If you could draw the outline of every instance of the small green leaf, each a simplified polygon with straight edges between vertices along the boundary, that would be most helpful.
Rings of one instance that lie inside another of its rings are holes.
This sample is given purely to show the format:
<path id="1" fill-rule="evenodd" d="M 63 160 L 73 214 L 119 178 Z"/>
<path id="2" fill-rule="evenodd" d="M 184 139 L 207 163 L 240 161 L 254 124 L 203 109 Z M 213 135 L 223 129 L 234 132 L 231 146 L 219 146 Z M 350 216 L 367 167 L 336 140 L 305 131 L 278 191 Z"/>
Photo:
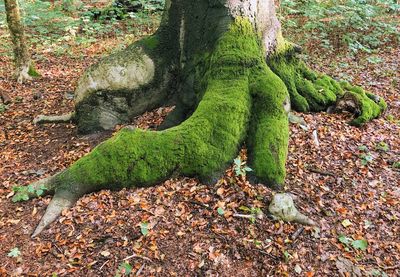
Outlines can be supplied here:
<path id="1" fill-rule="evenodd" d="M 360 145 L 358 148 L 359 150 L 364 152 L 368 152 L 368 147 L 364 145 Z"/>
<path id="2" fill-rule="evenodd" d="M 120 265 L 120 269 L 123 269 L 124 270 L 123 274 L 125 275 L 129 275 L 130 274 L 132 270 L 132 266 L 129 263 L 125 262 Z"/>
<path id="3" fill-rule="evenodd" d="M 217 210 L 218 214 L 222 216 L 222 214 L 223 216 L 225 212 L 220 206 Z"/>
<path id="4" fill-rule="evenodd" d="M 288 251 L 284 251 L 283 253 L 285 260 L 285 262 L 288 262 L 292 256 L 290 255 Z"/>
<path id="5" fill-rule="evenodd" d="M 339 234 L 338 240 L 342 243 L 346 245 L 350 244 L 352 241 L 352 239 L 345 236 L 346 235 L 341 234 L 340 236 Z"/>
<path id="6" fill-rule="evenodd" d="M 245 171 L 249 172 L 253 171 L 250 167 L 246 166 L 244 168 Z"/>
<path id="7" fill-rule="evenodd" d="M 13 186 L 12 189 L 14 192 L 18 192 L 22 190 L 24 188 L 21 186 Z"/>
<path id="8" fill-rule="evenodd" d="M 241 158 L 239 157 L 235 159 L 234 158 L 234 162 L 235 166 L 240 168 L 241 164 Z"/>
<path id="9" fill-rule="evenodd" d="M 28 185 L 27 187 L 27 191 L 30 193 L 35 193 L 35 190 L 33 186 L 32 185 Z"/>
<path id="10" fill-rule="evenodd" d="M 21 253 L 19 249 L 17 248 L 19 247 L 16 247 L 12 249 L 11 250 L 7 255 L 9 257 L 16 257 L 20 256 Z"/>
<path id="11" fill-rule="evenodd" d="M 141 223 L 140 226 L 141 234 L 142 232 L 143 236 L 145 236 L 149 233 L 148 226 L 148 222 L 145 221 Z"/>
<path id="12" fill-rule="evenodd" d="M 351 244 L 354 249 L 358 249 L 363 251 L 367 249 L 368 245 L 368 242 L 365 240 L 354 240 L 356 241 L 352 241 Z"/>
<path id="13" fill-rule="evenodd" d="M 44 191 L 40 189 L 39 189 L 37 190 L 36 191 L 36 195 L 39 196 L 43 195 Z"/>
<path id="14" fill-rule="evenodd" d="M 245 206 L 240 206 L 239 209 L 243 211 L 250 212 L 251 210 L 251 209 Z"/>
<path id="15" fill-rule="evenodd" d="M 29 200 L 29 197 L 27 193 L 25 192 L 18 192 L 17 194 L 13 196 L 12 201 L 15 202 L 25 201 Z"/>

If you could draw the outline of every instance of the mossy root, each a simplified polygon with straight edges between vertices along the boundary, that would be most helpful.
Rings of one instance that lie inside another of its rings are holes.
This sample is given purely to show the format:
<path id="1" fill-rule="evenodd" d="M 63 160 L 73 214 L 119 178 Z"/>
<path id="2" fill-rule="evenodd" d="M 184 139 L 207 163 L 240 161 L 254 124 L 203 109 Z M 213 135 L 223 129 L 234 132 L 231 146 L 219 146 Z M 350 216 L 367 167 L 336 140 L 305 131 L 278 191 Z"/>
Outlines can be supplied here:
<path id="1" fill-rule="evenodd" d="M 279 55 L 271 56 L 268 60 L 268 64 L 273 71 L 284 81 L 290 95 L 291 104 L 293 109 L 300 112 L 317 112 L 326 110 L 332 106 L 337 106 L 336 111 L 342 111 L 346 110 L 355 114 L 356 118 L 349 123 L 352 125 L 359 126 L 380 116 L 386 108 L 386 104 L 384 100 L 370 93 L 366 92 L 361 87 L 353 86 L 346 82 L 339 82 L 324 74 L 318 73 L 312 70 L 291 51 L 287 54 L 281 53 Z M 349 104 L 348 99 L 352 99 L 353 104 Z"/>

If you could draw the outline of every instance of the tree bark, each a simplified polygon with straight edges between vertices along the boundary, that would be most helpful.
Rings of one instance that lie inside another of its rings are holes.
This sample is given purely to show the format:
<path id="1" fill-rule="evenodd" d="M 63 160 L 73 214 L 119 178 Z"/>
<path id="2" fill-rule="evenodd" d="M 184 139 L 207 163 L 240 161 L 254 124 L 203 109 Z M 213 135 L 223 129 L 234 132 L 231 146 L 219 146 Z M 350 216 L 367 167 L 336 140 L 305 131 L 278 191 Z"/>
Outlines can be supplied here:
<path id="1" fill-rule="evenodd" d="M 73 118 L 81 131 L 87 132 L 95 130 L 111 128 L 118 123 L 127 121 L 134 115 L 168 102 L 177 105 L 176 109 L 167 119 L 162 131 L 145 131 L 129 127 L 123 129 L 61 173 L 33 184 L 34 188 L 44 188 L 55 195 L 33 236 L 37 235 L 56 218 L 63 208 L 69 207 L 83 194 L 102 189 L 113 189 L 154 185 L 161 181 L 177 175 L 194 176 L 207 183 L 214 183 L 235 157 L 244 142 L 248 149 L 248 164 L 253 170 L 250 179 L 279 189 L 283 188 L 285 177 L 285 167 L 288 145 L 288 114 L 290 110 L 290 101 L 297 110 L 311 111 L 326 108 L 347 91 L 357 94 L 362 104 L 367 94 L 355 87 L 337 82 L 327 76 L 312 71 L 296 57 L 297 47 L 283 39 L 272 0 L 224 1 L 192 0 L 167 1 L 165 12 L 159 29 L 152 37 L 139 41 L 122 52 L 110 56 L 89 69 L 79 82 L 75 96 L 76 106 Z M 378 103 L 368 103 L 368 107 L 379 112 L 366 114 L 361 121 L 370 120 L 384 110 Z"/>
<path id="2" fill-rule="evenodd" d="M 37 76 L 37 72 L 35 70 L 28 52 L 27 44 L 23 25 L 20 13 L 20 9 L 17 0 L 5 0 L 6 17 L 12 40 L 13 44 L 14 57 L 15 67 L 15 77 L 19 83 L 23 83 L 26 80 L 31 80 L 33 76 Z"/>

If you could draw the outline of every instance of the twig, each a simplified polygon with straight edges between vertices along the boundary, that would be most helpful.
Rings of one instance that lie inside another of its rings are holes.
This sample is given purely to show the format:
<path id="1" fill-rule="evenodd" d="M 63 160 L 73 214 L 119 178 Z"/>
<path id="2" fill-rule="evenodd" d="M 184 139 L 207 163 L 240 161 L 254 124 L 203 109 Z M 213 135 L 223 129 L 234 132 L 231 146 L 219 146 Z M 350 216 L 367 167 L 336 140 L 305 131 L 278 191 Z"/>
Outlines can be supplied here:
<path id="1" fill-rule="evenodd" d="M 398 264 L 393 266 L 389 266 L 383 267 L 381 266 L 382 269 L 387 270 L 393 270 L 399 268 L 400 268 L 400 263 Z"/>
<path id="2" fill-rule="evenodd" d="M 254 215 L 240 214 L 236 213 L 232 215 L 234 216 L 233 217 L 244 218 L 251 219 L 256 217 Z"/>
<path id="3" fill-rule="evenodd" d="M 295 231 L 291 237 L 291 238 L 293 241 L 297 239 L 302 232 L 304 231 L 304 227 L 301 227 Z"/>
<path id="4" fill-rule="evenodd" d="M 150 258 L 136 254 L 132 254 L 134 255 L 131 255 L 123 259 L 123 261 L 130 260 L 128 259 L 134 258 L 138 258 L 151 262 L 153 262 Z"/>
<path id="5" fill-rule="evenodd" d="M 192 200 L 182 200 L 185 202 L 196 205 L 200 206 L 207 209 L 212 210 L 212 208 L 211 208 L 207 205 L 200 202 L 199 202 Z"/>
<path id="6" fill-rule="evenodd" d="M 143 264 L 140 268 L 136 273 L 136 274 L 134 275 L 139 276 L 143 270 L 145 266 L 145 263 L 143 263 Z"/>
<path id="7" fill-rule="evenodd" d="M 99 268 L 100 272 L 101 270 L 110 260 L 107 260 L 107 261 L 103 263 L 101 267 Z"/>
<path id="8" fill-rule="evenodd" d="M 327 176 L 335 177 L 337 176 L 333 173 L 328 171 L 323 171 L 317 168 L 311 167 L 307 167 L 307 171 L 308 170 L 311 172 L 316 173 Z"/>
<path id="9" fill-rule="evenodd" d="M 265 251 L 255 248 L 255 250 L 263 254 L 268 256 L 273 259 L 277 261 L 279 261 L 279 258 L 278 257 L 271 254 Z"/>

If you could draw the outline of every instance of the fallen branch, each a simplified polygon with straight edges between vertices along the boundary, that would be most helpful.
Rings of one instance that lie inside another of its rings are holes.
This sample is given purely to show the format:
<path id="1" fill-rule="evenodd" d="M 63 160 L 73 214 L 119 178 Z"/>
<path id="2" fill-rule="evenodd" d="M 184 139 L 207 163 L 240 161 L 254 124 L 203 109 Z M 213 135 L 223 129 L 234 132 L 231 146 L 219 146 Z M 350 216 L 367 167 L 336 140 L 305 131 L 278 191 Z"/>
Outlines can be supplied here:
<path id="1" fill-rule="evenodd" d="M 126 261 L 132 258 L 139 258 L 153 263 L 153 262 L 150 258 L 136 254 L 132 254 L 134 255 L 131 255 L 123 259 L 123 261 Z"/>
<path id="2" fill-rule="evenodd" d="M 309 172 L 317 173 L 321 175 L 329 176 L 333 177 L 335 177 L 337 176 L 333 173 L 328 171 L 324 171 L 314 167 L 307 167 L 307 170 L 311 171 Z"/>
<path id="3" fill-rule="evenodd" d="M 233 217 L 242 218 L 251 219 L 255 219 L 255 216 L 254 215 L 242 214 L 235 213 L 234 215 L 233 213 Z"/>
<path id="4" fill-rule="evenodd" d="M 299 228 L 295 231 L 291 237 L 291 238 L 294 242 L 300 235 L 304 230 L 304 227 L 301 227 Z"/>
<path id="5" fill-rule="evenodd" d="M 384 267 L 380 266 L 382 269 L 387 270 L 392 270 L 400 268 L 400 262 L 399 264 L 392 266 L 388 266 Z"/>
<path id="6" fill-rule="evenodd" d="M 34 118 L 33 122 L 34 124 L 51 123 L 67 123 L 73 121 L 75 114 L 75 113 L 71 112 L 73 113 L 69 113 L 62 115 L 56 116 L 52 116 L 40 115 Z"/>

